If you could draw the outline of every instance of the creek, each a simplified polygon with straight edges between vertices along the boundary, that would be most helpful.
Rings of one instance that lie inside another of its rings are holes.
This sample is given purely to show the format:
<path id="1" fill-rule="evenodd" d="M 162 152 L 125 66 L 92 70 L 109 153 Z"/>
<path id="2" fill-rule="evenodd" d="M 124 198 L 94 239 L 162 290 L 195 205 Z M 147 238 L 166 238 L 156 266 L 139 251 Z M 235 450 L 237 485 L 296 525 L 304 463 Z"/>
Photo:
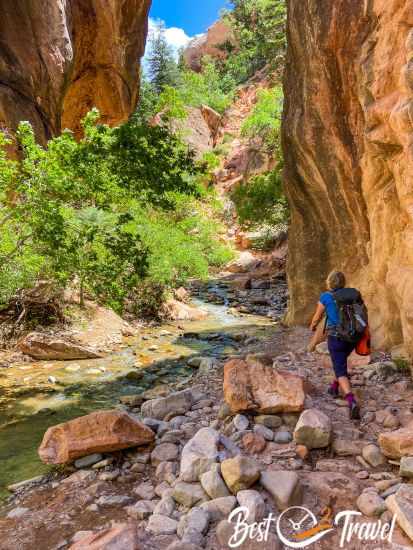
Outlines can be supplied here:
<path id="1" fill-rule="evenodd" d="M 117 350 L 100 359 L 77 361 L 49 361 L 15 364 L 0 371 L 0 498 L 8 496 L 7 485 L 48 472 L 50 468 L 39 461 L 37 449 L 47 428 L 51 426 L 97 410 L 122 406 L 119 401 L 122 396 L 138 394 L 161 385 L 178 387 L 190 382 L 197 370 L 187 364 L 188 359 L 193 356 L 211 357 L 221 360 L 236 353 L 248 339 L 266 338 L 278 328 L 271 318 L 261 315 L 233 312 L 225 296 L 225 288 L 215 284 L 207 292 L 194 300 L 194 304 L 207 310 L 209 314 L 206 320 L 168 323 L 160 326 L 143 328 L 138 336 L 126 338 Z M 206 300 L 216 296 L 215 304 Z"/>

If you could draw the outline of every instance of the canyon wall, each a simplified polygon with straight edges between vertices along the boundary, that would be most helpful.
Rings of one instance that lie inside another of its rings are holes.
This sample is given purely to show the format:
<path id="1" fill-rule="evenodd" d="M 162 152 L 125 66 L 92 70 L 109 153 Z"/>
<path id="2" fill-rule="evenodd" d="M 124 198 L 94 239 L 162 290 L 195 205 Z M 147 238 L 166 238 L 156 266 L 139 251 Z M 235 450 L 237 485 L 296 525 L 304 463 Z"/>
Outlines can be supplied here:
<path id="1" fill-rule="evenodd" d="M 350 284 L 359 286 L 369 307 L 375 345 L 390 347 L 404 343 L 413 354 L 413 13 L 413 3 L 409 0 L 288 0 L 288 49 L 285 79 L 285 108 L 283 126 L 283 144 L 285 155 L 285 187 L 292 210 L 288 272 L 291 295 L 289 317 L 291 323 L 308 322 L 327 273 L 334 268 L 342 270 L 348 275 Z"/>
<path id="2" fill-rule="evenodd" d="M 144 52 L 147 29 L 147 18 L 151 0 L 2 0 L 0 7 L 0 127 L 14 130 L 20 120 L 29 120 L 33 125 L 39 139 L 43 142 L 66 127 L 80 133 L 80 120 L 88 110 L 95 106 L 101 111 L 103 123 L 116 124 L 125 120 L 136 106 L 139 83 L 139 61 Z"/>

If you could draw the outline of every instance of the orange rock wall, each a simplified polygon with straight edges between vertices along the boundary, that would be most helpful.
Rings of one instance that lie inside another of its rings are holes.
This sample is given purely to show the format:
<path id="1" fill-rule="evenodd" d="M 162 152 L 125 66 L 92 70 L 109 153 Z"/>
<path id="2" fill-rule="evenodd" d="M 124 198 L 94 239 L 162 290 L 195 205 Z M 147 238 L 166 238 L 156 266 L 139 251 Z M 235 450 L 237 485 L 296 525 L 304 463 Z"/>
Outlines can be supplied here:
<path id="1" fill-rule="evenodd" d="M 106 123 L 115 124 L 125 120 L 136 106 L 139 83 L 139 60 L 144 52 L 147 29 L 147 17 L 151 0 L 2 0 L 0 7 L 0 126 L 14 130 L 21 120 L 29 120 L 33 125 L 39 138 L 43 142 L 67 127 L 79 133 L 79 120 L 94 106 L 99 108 Z"/>
<path id="2" fill-rule="evenodd" d="M 350 283 L 360 287 L 369 305 L 375 345 L 391 347 L 403 343 L 413 352 L 413 100 L 413 3 L 408 0 L 288 0 L 288 49 L 285 79 L 285 108 L 283 128 L 283 142 L 285 157 L 285 186 L 292 212 L 288 273 L 291 291 L 289 321 L 301 323 L 308 320 L 328 272 L 334 268 L 345 270 Z"/>

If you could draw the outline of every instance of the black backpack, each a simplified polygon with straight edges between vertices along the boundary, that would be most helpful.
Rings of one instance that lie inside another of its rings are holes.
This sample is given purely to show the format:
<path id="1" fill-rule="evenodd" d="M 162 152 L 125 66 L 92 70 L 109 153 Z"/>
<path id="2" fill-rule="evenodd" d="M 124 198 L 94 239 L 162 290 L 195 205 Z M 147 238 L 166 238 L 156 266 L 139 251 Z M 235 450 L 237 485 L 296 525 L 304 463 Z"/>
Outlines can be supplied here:
<path id="1" fill-rule="evenodd" d="M 335 328 L 335 336 L 341 340 L 352 343 L 356 343 L 360 341 L 368 325 L 368 312 L 361 295 L 359 291 L 353 288 L 342 288 L 331 292 L 337 306 L 339 319 L 339 323 Z"/>

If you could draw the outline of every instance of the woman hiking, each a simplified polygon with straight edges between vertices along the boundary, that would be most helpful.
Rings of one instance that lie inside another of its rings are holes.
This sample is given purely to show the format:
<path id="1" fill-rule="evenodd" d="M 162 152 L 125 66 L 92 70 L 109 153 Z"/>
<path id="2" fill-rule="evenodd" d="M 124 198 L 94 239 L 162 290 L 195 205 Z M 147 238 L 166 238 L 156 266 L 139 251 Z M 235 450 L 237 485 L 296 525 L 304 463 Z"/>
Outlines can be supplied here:
<path id="1" fill-rule="evenodd" d="M 360 419 L 360 410 L 353 394 L 348 374 L 347 360 L 356 347 L 367 327 L 367 311 L 359 291 L 352 288 L 346 288 L 346 282 L 345 275 L 338 271 L 334 271 L 329 274 L 326 282 L 328 291 L 322 293 L 315 313 L 311 323 L 311 328 L 314 332 L 325 314 L 326 320 L 327 341 L 329 353 L 331 358 L 335 375 L 335 379 L 328 389 L 328 393 L 334 397 L 338 397 L 340 388 L 349 406 L 350 418 L 356 420 Z"/>

